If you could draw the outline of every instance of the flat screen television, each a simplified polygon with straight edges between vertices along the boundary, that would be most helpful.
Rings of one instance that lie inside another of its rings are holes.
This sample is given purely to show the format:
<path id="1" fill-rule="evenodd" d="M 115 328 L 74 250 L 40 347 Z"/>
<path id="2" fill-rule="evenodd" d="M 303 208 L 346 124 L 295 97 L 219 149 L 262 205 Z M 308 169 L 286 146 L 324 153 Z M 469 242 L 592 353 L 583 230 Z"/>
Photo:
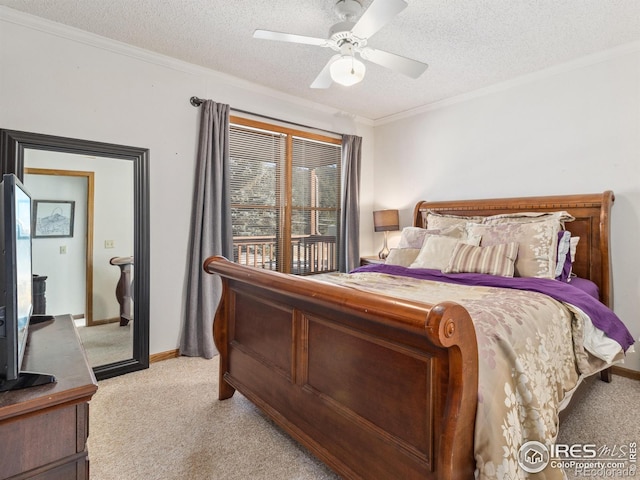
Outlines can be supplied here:
<path id="1" fill-rule="evenodd" d="M 14 174 L 4 174 L 0 186 L 0 391 L 21 388 L 49 383 L 56 380 L 50 375 L 22 371 L 21 367 L 27 342 L 32 310 L 32 242 L 31 231 L 32 201 L 29 193 Z"/>

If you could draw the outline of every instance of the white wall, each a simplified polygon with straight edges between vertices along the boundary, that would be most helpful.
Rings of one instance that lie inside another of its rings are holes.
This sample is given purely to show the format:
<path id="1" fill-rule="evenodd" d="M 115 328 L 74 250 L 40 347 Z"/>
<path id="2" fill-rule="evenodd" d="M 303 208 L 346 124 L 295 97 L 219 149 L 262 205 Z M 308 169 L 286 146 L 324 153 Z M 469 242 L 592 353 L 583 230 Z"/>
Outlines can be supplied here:
<path id="1" fill-rule="evenodd" d="M 640 334 L 640 257 L 638 253 L 640 233 L 640 47 L 635 46 L 535 75 L 493 89 L 485 95 L 477 95 L 377 127 L 375 133 L 374 189 L 377 193 L 375 207 L 400 207 L 402 226 L 410 225 L 412 208 L 418 199 L 441 200 L 557 194 L 592 193 L 613 189 L 616 198 L 612 211 L 612 256 L 615 311 L 628 326 L 636 339 Z M 624 367 L 640 370 L 640 354 L 629 354 Z"/>
<path id="2" fill-rule="evenodd" d="M 199 111 L 188 103 L 192 95 L 230 104 L 234 107 L 328 130 L 363 136 L 362 183 L 361 198 L 363 250 L 370 249 L 371 241 L 372 170 L 373 152 L 372 127 L 367 123 L 319 105 L 306 102 L 192 65 L 176 61 L 0 7 L 0 127 L 146 148 L 150 149 L 150 226 L 151 244 L 150 353 L 157 353 L 177 349 L 183 313 L 187 253 Z"/>

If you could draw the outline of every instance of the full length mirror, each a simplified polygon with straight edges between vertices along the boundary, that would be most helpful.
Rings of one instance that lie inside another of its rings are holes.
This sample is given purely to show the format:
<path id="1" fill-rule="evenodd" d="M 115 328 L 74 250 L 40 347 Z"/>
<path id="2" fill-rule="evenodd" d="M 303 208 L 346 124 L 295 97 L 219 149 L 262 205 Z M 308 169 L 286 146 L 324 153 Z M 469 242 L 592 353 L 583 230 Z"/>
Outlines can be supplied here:
<path id="1" fill-rule="evenodd" d="M 97 378 L 101 379 L 148 367 L 149 294 L 148 163 L 148 150 L 139 148 L 23 132 L 0 130 L 0 151 L 3 173 L 16 173 L 34 197 L 34 237 L 33 242 L 34 310 L 38 313 L 62 314 L 69 313 L 73 315 Z"/>

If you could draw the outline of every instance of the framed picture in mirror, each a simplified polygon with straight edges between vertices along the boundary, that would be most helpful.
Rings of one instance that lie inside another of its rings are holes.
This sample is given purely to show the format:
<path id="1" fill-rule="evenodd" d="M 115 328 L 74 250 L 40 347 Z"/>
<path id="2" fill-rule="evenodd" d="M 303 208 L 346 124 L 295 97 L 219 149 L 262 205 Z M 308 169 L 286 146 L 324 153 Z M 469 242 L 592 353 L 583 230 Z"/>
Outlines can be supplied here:
<path id="1" fill-rule="evenodd" d="M 75 201 L 49 200 L 34 200 L 33 228 L 34 232 L 34 238 L 54 238 L 73 237 Z"/>

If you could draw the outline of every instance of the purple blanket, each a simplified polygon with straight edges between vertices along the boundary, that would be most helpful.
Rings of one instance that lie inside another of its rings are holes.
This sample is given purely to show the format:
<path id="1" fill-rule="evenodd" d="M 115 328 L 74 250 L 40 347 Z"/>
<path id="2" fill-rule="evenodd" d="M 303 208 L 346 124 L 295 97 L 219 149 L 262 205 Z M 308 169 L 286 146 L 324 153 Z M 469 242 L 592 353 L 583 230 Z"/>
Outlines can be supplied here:
<path id="1" fill-rule="evenodd" d="M 615 313 L 586 291 L 571 284 L 552 279 L 513 277 L 505 277 L 481 274 L 464 273 L 460 274 L 445 274 L 438 270 L 408 268 L 395 265 L 372 264 L 357 268 L 351 272 L 374 272 L 456 284 L 476 286 L 488 286 L 517 289 L 532 291 L 545 294 L 559 301 L 573 305 L 581 310 L 590 317 L 594 326 L 601 330 L 610 338 L 618 342 L 625 352 L 634 342 L 632 335 Z"/>

